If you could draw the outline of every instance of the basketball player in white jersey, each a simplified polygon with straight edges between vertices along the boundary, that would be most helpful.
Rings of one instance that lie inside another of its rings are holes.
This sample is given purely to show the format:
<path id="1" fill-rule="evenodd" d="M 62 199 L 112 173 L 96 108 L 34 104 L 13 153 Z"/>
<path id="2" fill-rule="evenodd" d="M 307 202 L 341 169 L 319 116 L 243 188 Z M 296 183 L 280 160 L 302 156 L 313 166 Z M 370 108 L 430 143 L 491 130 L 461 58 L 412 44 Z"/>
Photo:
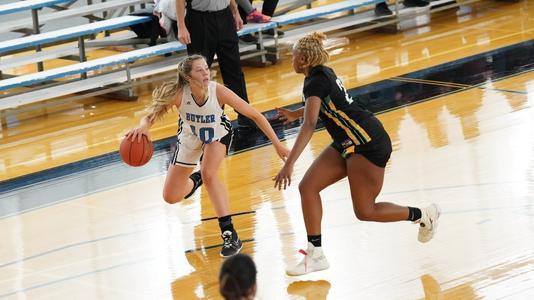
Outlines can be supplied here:
<path id="1" fill-rule="evenodd" d="M 255 122 L 271 141 L 278 155 L 283 159 L 288 156 L 289 151 L 279 140 L 266 118 L 226 87 L 210 80 L 210 70 L 204 57 L 200 55 L 192 55 L 187 57 L 178 64 L 178 78 L 174 81 L 165 83 L 153 91 L 153 102 L 149 109 L 150 113 L 141 119 L 140 126 L 126 133 L 128 138 L 140 141 L 142 135 L 148 135 L 151 126 L 174 106 L 178 109 L 180 117 L 178 134 L 177 149 L 168 171 L 163 191 L 163 199 L 172 205 L 192 195 L 197 188 L 203 183 L 208 192 L 213 206 L 218 217 L 221 234 L 224 242 L 220 252 L 221 256 L 226 257 L 238 254 L 242 247 L 242 243 L 233 227 L 229 210 L 228 196 L 223 184 L 217 177 L 217 171 L 227 152 L 232 139 L 232 127 L 223 110 L 224 105 L 228 105 Z M 191 173 L 200 161 L 202 156 L 200 171 Z"/>

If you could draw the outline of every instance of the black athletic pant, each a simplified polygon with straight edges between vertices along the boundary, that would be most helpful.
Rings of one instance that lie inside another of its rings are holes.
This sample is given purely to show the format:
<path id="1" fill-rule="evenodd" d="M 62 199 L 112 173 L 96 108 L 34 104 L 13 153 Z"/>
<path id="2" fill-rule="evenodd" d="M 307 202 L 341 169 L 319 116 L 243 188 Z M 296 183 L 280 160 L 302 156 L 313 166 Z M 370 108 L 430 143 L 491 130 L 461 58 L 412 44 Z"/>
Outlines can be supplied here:
<path id="1" fill-rule="evenodd" d="M 200 54 L 207 58 L 208 67 L 212 65 L 215 53 L 217 56 L 223 81 L 226 86 L 248 103 L 248 99 L 244 75 L 241 67 L 238 39 L 233 16 L 230 7 L 219 11 L 211 12 L 198 11 L 188 8 L 185 18 L 185 23 L 190 35 L 191 43 L 187 45 L 187 51 L 189 55 L 194 54 Z"/>

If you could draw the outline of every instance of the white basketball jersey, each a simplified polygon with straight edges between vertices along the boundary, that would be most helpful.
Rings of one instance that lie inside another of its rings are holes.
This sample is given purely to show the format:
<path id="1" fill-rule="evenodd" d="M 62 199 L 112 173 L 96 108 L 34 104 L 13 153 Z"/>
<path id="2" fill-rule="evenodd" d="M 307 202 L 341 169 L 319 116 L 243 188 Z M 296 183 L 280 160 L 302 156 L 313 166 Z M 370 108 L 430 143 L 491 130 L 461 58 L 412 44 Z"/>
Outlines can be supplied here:
<path id="1" fill-rule="evenodd" d="M 184 86 L 181 104 L 179 108 L 179 113 L 180 117 L 179 124 L 179 133 L 188 133 L 194 135 L 203 143 L 210 143 L 220 139 L 231 132 L 231 123 L 226 116 L 217 99 L 216 90 L 217 83 L 211 80 L 208 85 L 208 98 L 204 104 L 199 105 L 194 101 L 191 90 L 189 85 Z"/>

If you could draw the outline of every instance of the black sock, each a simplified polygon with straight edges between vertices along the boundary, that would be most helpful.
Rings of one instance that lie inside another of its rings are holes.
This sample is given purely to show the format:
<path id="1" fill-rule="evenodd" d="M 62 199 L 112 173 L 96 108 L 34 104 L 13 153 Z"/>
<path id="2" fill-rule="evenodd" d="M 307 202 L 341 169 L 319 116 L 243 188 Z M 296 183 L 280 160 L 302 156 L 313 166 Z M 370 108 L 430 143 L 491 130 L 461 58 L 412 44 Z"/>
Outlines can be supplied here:
<path id="1" fill-rule="evenodd" d="M 421 219 L 422 214 L 420 209 L 418 208 L 412 207 L 408 207 L 409 209 L 409 215 L 407 220 L 410 221 L 416 221 L 420 219 Z"/>
<path id="2" fill-rule="evenodd" d="M 308 242 L 312 243 L 315 247 L 321 247 L 321 235 L 309 235 L 307 236 Z"/>
<path id="3" fill-rule="evenodd" d="M 221 230 L 221 234 L 222 233 L 226 231 L 230 231 L 233 233 L 235 233 L 230 214 L 226 216 L 218 218 L 219 226 Z"/>

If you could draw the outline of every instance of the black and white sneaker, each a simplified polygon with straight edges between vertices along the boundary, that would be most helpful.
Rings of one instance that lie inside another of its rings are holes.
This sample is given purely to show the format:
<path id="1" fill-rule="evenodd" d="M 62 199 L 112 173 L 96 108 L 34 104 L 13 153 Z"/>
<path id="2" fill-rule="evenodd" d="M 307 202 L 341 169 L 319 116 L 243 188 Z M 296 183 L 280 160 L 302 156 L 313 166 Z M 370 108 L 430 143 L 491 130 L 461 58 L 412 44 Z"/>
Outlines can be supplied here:
<path id="1" fill-rule="evenodd" d="M 221 237 L 223 238 L 224 242 L 222 248 L 220 252 L 221 257 L 229 257 L 239 253 L 242 248 L 243 245 L 241 241 L 238 237 L 237 234 L 227 230 L 222 233 Z"/>
<path id="2" fill-rule="evenodd" d="M 191 174 L 189 177 L 193 181 L 194 185 L 190 193 L 185 196 L 184 199 L 186 199 L 190 197 L 202 184 L 203 183 L 200 170 Z"/>

